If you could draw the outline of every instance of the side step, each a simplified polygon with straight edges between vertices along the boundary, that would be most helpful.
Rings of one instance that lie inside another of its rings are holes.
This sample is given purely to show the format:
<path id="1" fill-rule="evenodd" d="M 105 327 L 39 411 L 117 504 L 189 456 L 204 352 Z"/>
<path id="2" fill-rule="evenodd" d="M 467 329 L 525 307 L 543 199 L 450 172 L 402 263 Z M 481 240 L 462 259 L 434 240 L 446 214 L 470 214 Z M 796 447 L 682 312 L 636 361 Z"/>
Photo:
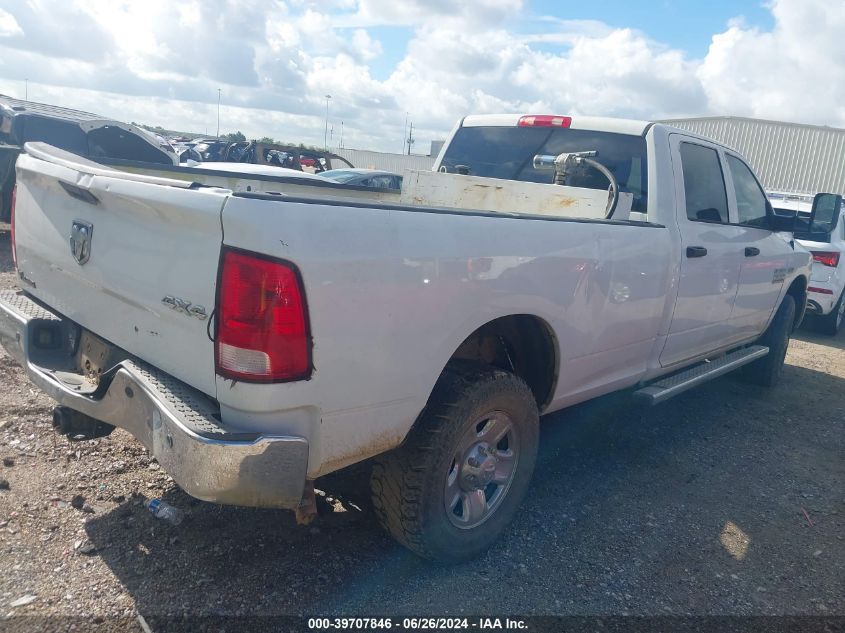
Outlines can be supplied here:
<path id="1" fill-rule="evenodd" d="M 692 388 L 765 356 L 769 353 L 769 347 L 756 345 L 734 351 L 713 361 L 706 361 L 691 368 L 669 376 L 660 378 L 657 382 L 653 383 L 634 392 L 634 398 L 648 405 L 655 405 Z"/>

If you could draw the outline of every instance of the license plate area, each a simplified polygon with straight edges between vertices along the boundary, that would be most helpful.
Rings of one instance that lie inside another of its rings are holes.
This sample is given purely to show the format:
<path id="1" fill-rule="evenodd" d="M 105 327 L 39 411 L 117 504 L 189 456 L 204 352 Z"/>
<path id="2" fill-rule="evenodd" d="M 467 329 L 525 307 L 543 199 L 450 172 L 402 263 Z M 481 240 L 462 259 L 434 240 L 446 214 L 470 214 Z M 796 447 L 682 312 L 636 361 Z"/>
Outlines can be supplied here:
<path id="1" fill-rule="evenodd" d="M 82 330 L 80 336 L 77 356 L 77 368 L 89 381 L 98 384 L 103 373 L 128 356 L 126 352 L 86 330 Z"/>

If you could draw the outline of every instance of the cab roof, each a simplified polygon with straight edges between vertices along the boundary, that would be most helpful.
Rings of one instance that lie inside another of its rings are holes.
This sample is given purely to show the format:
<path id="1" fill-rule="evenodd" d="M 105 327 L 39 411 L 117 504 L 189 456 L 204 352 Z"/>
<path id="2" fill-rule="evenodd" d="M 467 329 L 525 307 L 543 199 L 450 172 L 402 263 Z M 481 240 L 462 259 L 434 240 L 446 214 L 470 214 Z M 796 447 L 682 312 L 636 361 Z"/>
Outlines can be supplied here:
<path id="1" fill-rule="evenodd" d="M 592 130 L 642 136 L 652 124 L 648 121 L 575 115 L 560 115 L 571 119 L 568 129 L 577 129 Z M 542 115 L 524 114 L 492 114 L 488 115 L 470 115 L 465 117 L 461 123 L 461 127 L 506 127 L 517 126 L 521 118 Z"/>

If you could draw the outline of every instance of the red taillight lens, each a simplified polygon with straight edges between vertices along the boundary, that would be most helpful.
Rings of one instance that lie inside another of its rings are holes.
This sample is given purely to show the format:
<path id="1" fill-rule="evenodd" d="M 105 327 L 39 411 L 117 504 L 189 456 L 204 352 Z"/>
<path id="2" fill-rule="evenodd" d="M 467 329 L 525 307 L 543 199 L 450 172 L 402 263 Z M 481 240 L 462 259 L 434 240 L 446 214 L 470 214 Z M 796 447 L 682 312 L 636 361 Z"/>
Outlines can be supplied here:
<path id="1" fill-rule="evenodd" d="M 10 214 L 10 233 L 11 251 L 13 264 L 17 269 L 16 253 L 15 230 L 15 219 L 16 197 L 17 185 L 14 185 L 12 190 Z"/>
<path id="2" fill-rule="evenodd" d="M 561 127 L 566 128 L 570 127 L 572 119 L 567 116 L 545 115 L 530 115 L 519 118 L 518 126 L 529 127 Z"/>
<path id="3" fill-rule="evenodd" d="M 812 292 L 818 293 L 820 294 L 833 295 L 833 290 L 824 288 L 812 287 L 808 287 L 807 291 Z"/>
<path id="4" fill-rule="evenodd" d="M 217 332 L 215 344 L 216 352 L 217 374 L 242 381 L 263 382 L 276 382 L 306 379 L 310 374 L 310 338 L 304 293 L 297 271 L 291 264 L 279 260 L 237 250 L 224 249 L 216 312 Z"/>
<path id="5" fill-rule="evenodd" d="M 813 252 L 812 254 L 814 261 L 821 263 L 823 265 L 830 267 L 837 267 L 840 259 L 840 252 Z"/>

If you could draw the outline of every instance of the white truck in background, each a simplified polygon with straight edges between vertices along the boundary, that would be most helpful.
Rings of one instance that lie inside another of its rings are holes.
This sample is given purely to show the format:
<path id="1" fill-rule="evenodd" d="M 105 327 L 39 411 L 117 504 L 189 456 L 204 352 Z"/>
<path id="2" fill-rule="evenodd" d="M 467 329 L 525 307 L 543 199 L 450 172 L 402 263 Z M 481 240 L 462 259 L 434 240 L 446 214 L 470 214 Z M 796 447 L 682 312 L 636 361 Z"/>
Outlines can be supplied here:
<path id="1" fill-rule="evenodd" d="M 38 386 L 58 401 L 54 425 L 71 436 L 101 436 L 117 425 L 133 434 L 187 493 L 217 503 L 310 510 L 315 478 L 373 457 L 371 484 L 374 508 L 386 530 L 422 557 L 452 561 L 476 556 L 500 536 L 528 490 L 537 452 L 539 415 L 625 388 L 647 403 L 656 403 L 737 367 L 754 383 L 771 386 L 780 375 L 791 332 L 804 316 L 811 256 L 782 232 L 794 219 L 777 217 L 746 161 L 729 148 L 666 125 L 584 117 L 502 115 L 465 117 L 456 127 L 436 163 L 436 173 L 405 180 L 401 194 L 369 193 L 302 181 L 273 193 L 238 192 L 149 175 L 116 171 L 40 144 L 29 144 L 19 159 L 12 242 L 22 291 L 0 293 L 0 341 Z"/>

